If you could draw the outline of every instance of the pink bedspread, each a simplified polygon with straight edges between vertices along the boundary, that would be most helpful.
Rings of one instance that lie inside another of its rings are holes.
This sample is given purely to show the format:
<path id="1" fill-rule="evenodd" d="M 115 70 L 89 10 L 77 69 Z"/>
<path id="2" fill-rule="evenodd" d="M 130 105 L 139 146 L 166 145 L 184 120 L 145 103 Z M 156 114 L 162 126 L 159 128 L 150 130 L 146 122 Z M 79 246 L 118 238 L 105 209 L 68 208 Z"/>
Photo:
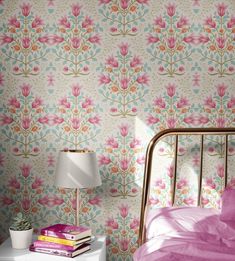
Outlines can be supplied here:
<path id="1" fill-rule="evenodd" d="M 148 242 L 142 245 L 135 253 L 133 257 L 134 261 L 231 261 L 231 260 L 235 261 L 235 222 L 224 222 L 220 221 L 220 213 L 218 210 L 197 208 L 182 207 L 180 208 L 166 208 L 153 210 L 149 213 L 146 226 Z"/>
<path id="2" fill-rule="evenodd" d="M 170 235 L 163 235 L 153 238 L 146 243 L 141 246 L 135 253 L 133 257 L 134 261 L 235 261 L 235 241 L 227 240 L 228 239 L 223 240 L 218 236 L 213 235 L 206 232 L 177 232 Z"/>
<path id="3" fill-rule="evenodd" d="M 220 221 L 220 211 L 214 209 L 195 207 L 174 207 L 168 208 L 163 208 L 151 210 L 148 215 L 146 226 L 147 232 L 147 239 L 161 235 L 165 235 L 173 232 L 185 232 L 189 231 L 194 232 L 206 232 L 212 234 L 219 235 L 223 238 L 230 239 L 230 237 L 235 238 L 235 222 L 224 222 Z"/>

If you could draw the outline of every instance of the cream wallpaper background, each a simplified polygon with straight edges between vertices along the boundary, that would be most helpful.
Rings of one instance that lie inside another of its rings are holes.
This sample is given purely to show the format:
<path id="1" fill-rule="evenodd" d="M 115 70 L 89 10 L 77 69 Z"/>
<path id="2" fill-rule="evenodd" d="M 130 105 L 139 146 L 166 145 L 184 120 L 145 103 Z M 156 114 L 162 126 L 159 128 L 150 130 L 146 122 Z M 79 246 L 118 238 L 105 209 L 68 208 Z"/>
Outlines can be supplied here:
<path id="1" fill-rule="evenodd" d="M 58 151 L 64 148 L 88 148 L 96 151 L 103 183 L 101 187 L 81 191 L 80 213 L 80 223 L 91 226 L 94 234 L 107 234 L 107 260 L 131 260 L 131 254 L 135 252 L 139 222 L 141 187 L 146 146 L 151 137 L 161 129 L 176 127 L 205 127 L 212 126 L 223 127 L 234 126 L 235 96 L 234 82 L 235 64 L 234 45 L 235 23 L 235 2 L 231 0 L 218 1 L 196 0 L 159 1 L 149 0 L 98 0 L 76 1 L 42 0 L 38 1 L 0 0 L 0 142 L 0 229 L 1 242 L 7 237 L 11 217 L 20 211 L 24 212 L 31 220 L 36 230 L 45 225 L 57 222 L 73 223 L 76 206 L 74 191 L 55 188 L 53 184 L 55 167 Z M 219 190 L 212 179 L 206 181 L 210 189 Z M 212 154 L 219 148 L 210 143 L 207 151 Z M 167 181 L 158 180 L 156 185 L 164 190 Z M 224 165 L 216 166 L 214 172 L 220 175 Z M 189 205 L 193 203 L 190 197 L 182 198 L 184 203 Z M 234 144 L 231 138 L 230 154 L 234 155 Z M 158 204 L 159 199 L 153 198 L 152 201 Z M 197 161 L 197 152 L 192 158 Z M 183 181 L 180 188 L 188 182 Z"/>

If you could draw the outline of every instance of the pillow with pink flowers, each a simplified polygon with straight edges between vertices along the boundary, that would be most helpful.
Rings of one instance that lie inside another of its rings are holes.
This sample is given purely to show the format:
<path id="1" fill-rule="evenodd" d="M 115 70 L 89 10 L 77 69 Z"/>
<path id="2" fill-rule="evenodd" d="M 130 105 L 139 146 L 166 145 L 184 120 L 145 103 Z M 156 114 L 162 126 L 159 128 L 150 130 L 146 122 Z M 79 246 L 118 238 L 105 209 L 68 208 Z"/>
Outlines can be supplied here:
<path id="1" fill-rule="evenodd" d="M 224 190 L 222 197 L 222 205 L 220 217 L 220 220 L 225 221 L 235 221 L 235 189 L 229 188 L 228 188 Z"/>

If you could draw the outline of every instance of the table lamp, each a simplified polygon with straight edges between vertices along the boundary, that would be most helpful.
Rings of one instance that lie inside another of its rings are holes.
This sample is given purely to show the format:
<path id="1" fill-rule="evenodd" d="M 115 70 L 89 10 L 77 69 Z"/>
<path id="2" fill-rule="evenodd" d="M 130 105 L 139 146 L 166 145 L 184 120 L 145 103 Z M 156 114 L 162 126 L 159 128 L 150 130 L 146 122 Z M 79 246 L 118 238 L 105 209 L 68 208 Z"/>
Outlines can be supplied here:
<path id="1" fill-rule="evenodd" d="M 66 188 L 76 188 L 76 204 L 75 219 L 76 225 L 79 225 L 79 188 L 90 188 L 102 185 L 101 184 L 101 179 L 98 171 L 98 167 L 97 163 L 96 154 L 94 151 L 86 150 L 64 150 L 60 151 L 56 167 L 55 184 L 56 186 Z"/>

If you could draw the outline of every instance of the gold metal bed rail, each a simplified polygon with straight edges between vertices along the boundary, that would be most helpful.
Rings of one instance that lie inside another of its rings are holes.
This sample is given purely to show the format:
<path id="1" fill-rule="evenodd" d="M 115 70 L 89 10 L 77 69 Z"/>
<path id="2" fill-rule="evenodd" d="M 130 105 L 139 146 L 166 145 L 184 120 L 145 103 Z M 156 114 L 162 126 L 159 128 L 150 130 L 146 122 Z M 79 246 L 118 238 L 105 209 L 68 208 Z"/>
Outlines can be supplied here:
<path id="1" fill-rule="evenodd" d="M 175 143 L 174 172 L 174 176 L 172 198 L 172 205 L 174 205 L 175 198 L 176 182 L 177 163 L 178 141 L 178 137 L 181 135 L 201 135 L 200 154 L 200 170 L 199 187 L 198 200 L 197 204 L 200 205 L 201 197 L 203 169 L 203 153 L 204 139 L 204 135 L 214 135 L 218 136 L 221 135 L 225 136 L 225 185 L 226 187 L 228 178 L 227 176 L 228 162 L 228 135 L 235 135 L 235 128 L 183 128 L 181 129 L 167 129 L 160 132 L 153 137 L 149 144 L 147 148 L 146 155 L 146 159 L 144 173 L 143 189 L 142 196 L 141 209 L 140 222 L 138 243 L 141 245 L 145 242 L 146 238 L 146 233 L 145 228 L 146 218 L 148 207 L 148 201 L 150 190 L 151 175 L 153 152 L 156 144 L 163 138 L 174 135 L 176 138 Z"/>

